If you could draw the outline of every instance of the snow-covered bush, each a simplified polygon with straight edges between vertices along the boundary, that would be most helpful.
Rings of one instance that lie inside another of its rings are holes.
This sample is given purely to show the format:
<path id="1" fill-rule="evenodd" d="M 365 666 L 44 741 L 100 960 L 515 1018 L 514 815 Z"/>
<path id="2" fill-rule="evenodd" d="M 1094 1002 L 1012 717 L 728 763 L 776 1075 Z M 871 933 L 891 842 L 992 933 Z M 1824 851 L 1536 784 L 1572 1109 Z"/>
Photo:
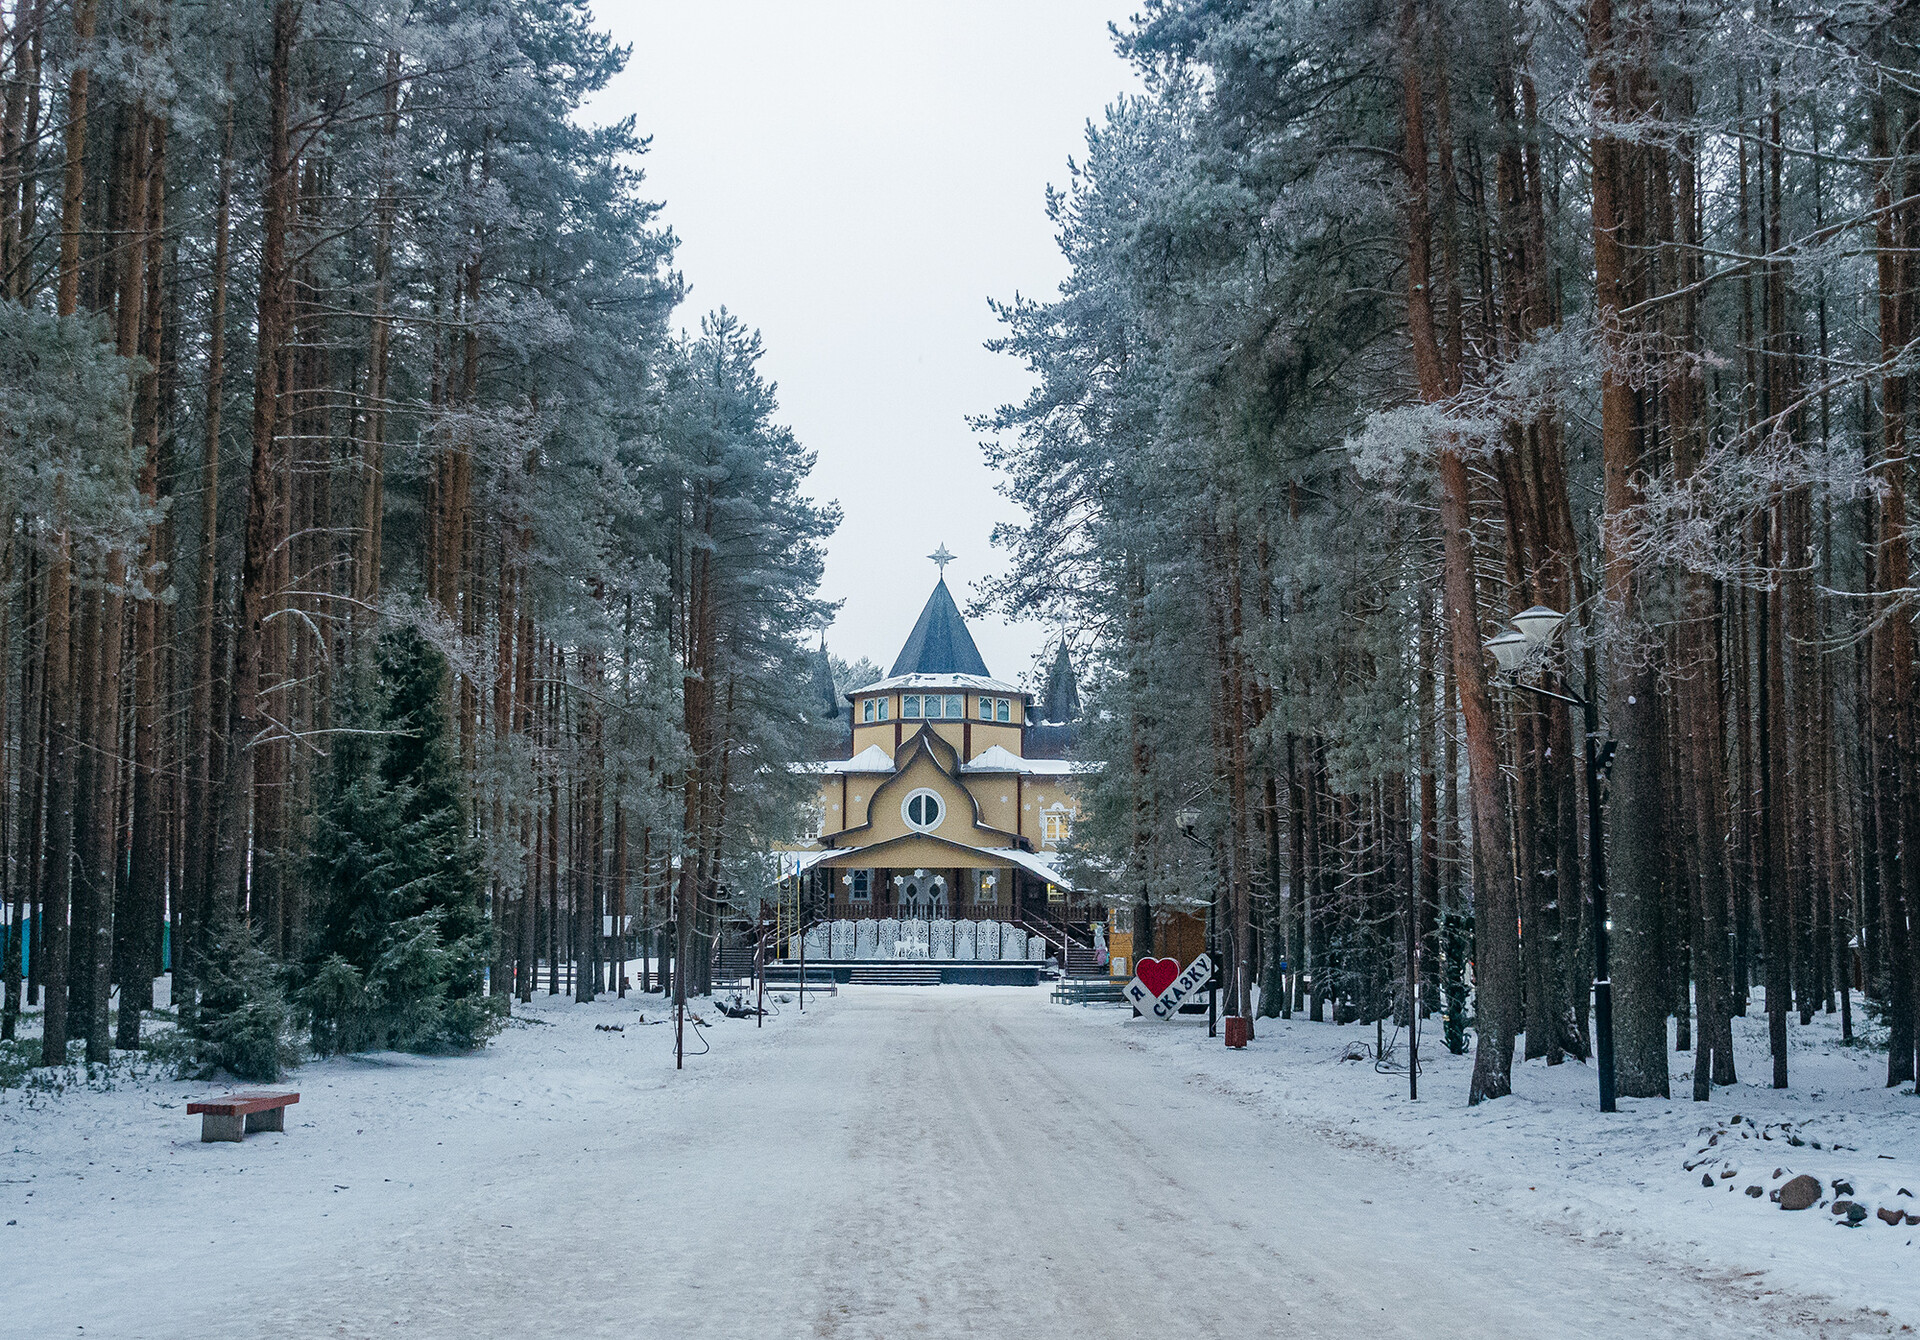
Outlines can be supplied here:
<path id="1" fill-rule="evenodd" d="M 278 971 L 245 920 L 224 910 L 217 912 L 208 930 L 208 944 L 199 966 L 200 998 L 183 1023 L 191 1044 L 192 1069 L 203 1079 L 224 1072 L 250 1082 L 275 1082 L 300 1059 L 287 1000 Z"/>

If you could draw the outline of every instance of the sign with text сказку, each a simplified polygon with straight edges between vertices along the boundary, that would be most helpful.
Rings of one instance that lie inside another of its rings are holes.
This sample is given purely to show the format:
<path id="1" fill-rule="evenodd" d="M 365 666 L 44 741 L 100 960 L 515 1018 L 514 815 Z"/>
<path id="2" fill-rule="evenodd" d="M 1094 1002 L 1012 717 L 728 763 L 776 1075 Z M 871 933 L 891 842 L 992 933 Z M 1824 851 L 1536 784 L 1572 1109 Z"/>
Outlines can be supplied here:
<path id="1" fill-rule="evenodd" d="M 1123 990 L 1123 995 L 1139 1012 L 1164 1022 L 1171 1020 L 1188 997 L 1212 979 L 1213 967 L 1210 956 L 1203 952 L 1162 989 L 1156 992 L 1145 978 L 1152 979 L 1171 961 L 1148 959 L 1136 962 L 1136 975 Z"/>

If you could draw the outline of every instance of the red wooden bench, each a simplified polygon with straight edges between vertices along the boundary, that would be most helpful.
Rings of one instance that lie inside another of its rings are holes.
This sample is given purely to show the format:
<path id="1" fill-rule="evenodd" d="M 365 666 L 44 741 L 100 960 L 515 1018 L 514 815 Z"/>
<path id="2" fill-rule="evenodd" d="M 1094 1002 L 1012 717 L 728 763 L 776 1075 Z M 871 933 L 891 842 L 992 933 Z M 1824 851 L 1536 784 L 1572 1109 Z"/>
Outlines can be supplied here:
<path id="1" fill-rule="evenodd" d="M 187 1106 L 187 1114 L 202 1114 L 202 1142 L 242 1141 L 245 1133 L 259 1131 L 284 1131 L 284 1116 L 286 1107 L 300 1100 L 297 1092 L 250 1091 L 190 1102 Z"/>

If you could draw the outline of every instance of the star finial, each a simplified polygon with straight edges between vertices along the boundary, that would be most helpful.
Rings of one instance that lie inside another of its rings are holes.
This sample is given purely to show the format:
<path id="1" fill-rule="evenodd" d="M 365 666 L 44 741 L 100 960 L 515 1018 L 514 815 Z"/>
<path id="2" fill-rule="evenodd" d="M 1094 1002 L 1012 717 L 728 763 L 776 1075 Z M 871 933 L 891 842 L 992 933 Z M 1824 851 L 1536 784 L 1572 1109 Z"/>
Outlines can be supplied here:
<path id="1" fill-rule="evenodd" d="M 956 557 L 950 553 L 942 542 L 937 550 L 928 556 L 939 568 L 942 581 L 944 578 L 944 567 Z"/>

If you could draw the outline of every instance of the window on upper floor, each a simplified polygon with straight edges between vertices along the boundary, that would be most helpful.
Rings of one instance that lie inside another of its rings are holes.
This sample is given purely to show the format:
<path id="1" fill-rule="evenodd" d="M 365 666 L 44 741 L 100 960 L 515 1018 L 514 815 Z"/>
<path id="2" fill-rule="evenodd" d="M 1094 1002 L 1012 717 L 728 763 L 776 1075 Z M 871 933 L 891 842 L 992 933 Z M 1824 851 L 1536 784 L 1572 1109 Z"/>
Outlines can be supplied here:
<path id="1" fill-rule="evenodd" d="M 984 721 L 990 721 L 994 720 L 993 708 L 994 700 L 988 697 L 982 697 L 978 700 L 979 708 L 979 718 Z"/>
<path id="2" fill-rule="evenodd" d="M 921 695 L 903 695 L 902 704 L 902 717 L 910 719 L 921 717 Z"/>
<path id="3" fill-rule="evenodd" d="M 891 698 L 883 697 L 877 700 L 876 719 L 883 722 L 889 719 Z"/>
<path id="4" fill-rule="evenodd" d="M 876 700 L 869 698 L 862 701 L 862 721 L 867 722 L 873 722 L 876 718 Z"/>
<path id="5" fill-rule="evenodd" d="M 996 722 L 1008 722 L 1010 718 L 1010 701 L 1006 699 L 999 699 L 996 704 Z"/>
<path id="6" fill-rule="evenodd" d="M 1063 810 L 1052 810 L 1042 814 L 1042 841 L 1047 844 L 1057 844 L 1067 841 L 1071 832 L 1071 819 L 1068 813 Z"/>
<path id="7" fill-rule="evenodd" d="M 958 719 L 963 718 L 965 714 L 964 695 L 945 695 L 944 714 L 947 718 Z"/>

